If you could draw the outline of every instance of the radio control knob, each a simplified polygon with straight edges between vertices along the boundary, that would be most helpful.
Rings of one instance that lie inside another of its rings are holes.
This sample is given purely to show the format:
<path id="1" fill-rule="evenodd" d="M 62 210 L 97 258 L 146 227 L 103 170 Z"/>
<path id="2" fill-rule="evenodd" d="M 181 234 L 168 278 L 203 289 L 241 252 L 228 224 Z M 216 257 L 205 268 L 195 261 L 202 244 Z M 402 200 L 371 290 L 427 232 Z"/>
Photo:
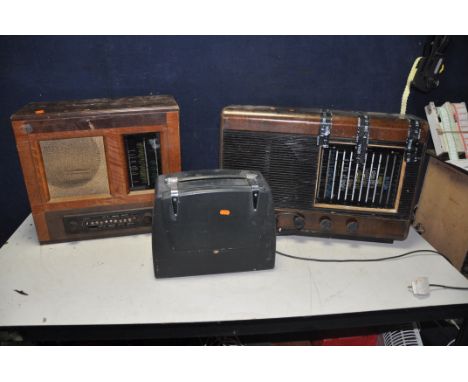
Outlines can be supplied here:
<path id="1" fill-rule="evenodd" d="M 72 232 L 77 232 L 79 228 L 79 225 L 77 221 L 73 220 L 72 220 L 70 221 L 69 222 L 69 230 Z"/>
<path id="2" fill-rule="evenodd" d="M 145 213 L 143 216 L 143 224 L 146 225 L 151 225 L 152 223 L 152 214 L 150 213 Z"/>
<path id="3" fill-rule="evenodd" d="M 349 219 L 346 223 L 346 228 L 348 233 L 356 233 L 359 227 L 359 223 L 354 219 Z"/>
<path id="4" fill-rule="evenodd" d="M 319 223 L 321 231 L 323 231 L 327 232 L 331 230 L 332 226 L 332 222 L 330 218 L 326 217 L 322 217 Z"/>
<path id="5" fill-rule="evenodd" d="M 303 229 L 305 225 L 305 221 L 304 217 L 297 215 L 295 217 L 294 215 L 293 221 L 294 225 L 297 230 L 301 230 Z"/>

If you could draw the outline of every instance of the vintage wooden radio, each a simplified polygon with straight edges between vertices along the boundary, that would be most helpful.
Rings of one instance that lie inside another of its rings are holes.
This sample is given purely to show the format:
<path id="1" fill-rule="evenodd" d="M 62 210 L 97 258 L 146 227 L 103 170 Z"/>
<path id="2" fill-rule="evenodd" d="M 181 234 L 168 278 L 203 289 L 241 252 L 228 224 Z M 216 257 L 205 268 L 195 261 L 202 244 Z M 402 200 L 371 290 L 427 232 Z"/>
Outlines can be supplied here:
<path id="1" fill-rule="evenodd" d="M 98 99 L 28 104 L 12 116 L 12 124 L 35 225 L 40 243 L 68 241 L 151 232 L 155 179 L 159 174 L 180 171 L 179 107 L 171 96 L 147 96 L 116 99 Z"/>
<path id="2" fill-rule="evenodd" d="M 413 211 L 421 168 L 421 158 L 424 153 L 428 136 L 427 122 L 412 116 L 305 109 L 285 109 L 270 107 L 240 106 L 229 106 L 222 111 L 220 160 L 222 168 L 256 170 L 261 172 L 267 180 L 272 190 L 277 218 L 277 233 L 282 234 L 317 235 L 331 237 L 389 242 L 403 239 L 407 236 Z"/>

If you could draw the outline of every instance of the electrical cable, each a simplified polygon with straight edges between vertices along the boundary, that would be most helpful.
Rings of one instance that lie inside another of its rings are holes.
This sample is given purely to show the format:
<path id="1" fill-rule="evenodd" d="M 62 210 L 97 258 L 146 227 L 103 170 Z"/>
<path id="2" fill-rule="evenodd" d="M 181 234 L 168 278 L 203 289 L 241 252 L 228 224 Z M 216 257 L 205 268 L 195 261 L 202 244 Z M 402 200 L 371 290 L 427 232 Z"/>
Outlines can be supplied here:
<path id="1" fill-rule="evenodd" d="M 433 322 L 437 325 L 438 332 L 441 333 L 439 334 L 445 338 L 445 341 L 450 341 L 452 340 L 452 336 L 447 334 L 447 333 L 446 329 L 448 328 L 440 324 L 438 320 L 434 320 Z"/>
<path id="2" fill-rule="evenodd" d="M 468 290 L 468 287 L 463 287 L 451 286 L 439 284 L 429 284 L 429 286 L 436 287 L 444 288 L 445 289 L 462 290 Z"/>
<path id="3" fill-rule="evenodd" d="M 301 257 L 288 254 L 276 250 L 276 254 L 286 257 L 298 260 L 319 262 L 334 263 L 366 262 L 376 262 L 390 260 L 409 256 L 414 254 L 421 253 L 436 254 L 443 257 L 446 260 L 452 265 L 453 265 L 449 258 L 440 252 L 432 250 L 416 250 L 393 256 L 368 259 L 331 259 L 309 258 Z M 437 287 L 446 289 L 461 290 L 468 290 L 468 287 L 464 287 L 452 286 L 440 284 L 434 284 L 430 283 L 428 287 Z"/>
<path id="4" fill-rule="evenodd" d="M 402 115 L 406 114 L 407 104 L 407 103 L 410 93 L 411 82 L 413 81 L 418 69 L 418 65 L 422 57 L 417 57 L 419 58 L 416 58 L 410 71 L 407 80 L 406 85 L 404 89 L 402 97 L 401 102 L 400 114 Z"/>
<path id="5" fill-rule="evenodd" d="M 445 320 L 450 323 L 457 328 L 458 332 L 460 330 L 460 326 L 456 323 L 454 319 L 447 319 L 449 320 Z"/>
<path id="6" fill-rule="evenodd" d="M 296 256 L 277 251 L 275 252 L 279 255 L 290 258 L 299 260 L 319 262 L 336 263 L 359 262 L 374 262 L 390 260 L 404 257 L 412 255 L 418 253 L 423 253 L 436 254 L 441 256 L 451 264 L 453 265 L 449 258 L 440 252 L 432 250 L 416 250 L 393 256 L 368 259 L 331 259 L 309 258 Z"/>
<path id="7" fill-rule="evenodd" d="M 455 327 L 459 333 L 460 329 L 460 326 L 452 319 L 447 319 L 449 320 L 444 320 L 449 323 Z M 446 346 L 450 346 L 455 342 L 457 338 L 456 337 L 450 341 Z"/>

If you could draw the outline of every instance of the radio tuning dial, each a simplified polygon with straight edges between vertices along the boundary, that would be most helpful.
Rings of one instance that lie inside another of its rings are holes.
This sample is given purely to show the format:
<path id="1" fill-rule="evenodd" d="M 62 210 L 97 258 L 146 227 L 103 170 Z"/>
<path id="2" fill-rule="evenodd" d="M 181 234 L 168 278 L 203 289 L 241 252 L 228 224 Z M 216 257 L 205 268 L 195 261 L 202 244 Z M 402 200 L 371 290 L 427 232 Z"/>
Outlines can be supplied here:
<path id="1" fill-rule="evenodd" d="M 327 232 L 331 230 L 332 226 L 332 222 L 330 218 L 326 217 L 322 217 L 319 223 L 321 231 Z"/>
<path id="2" fill-rule="evenodd" d="M 79 228 L 79 223 L 77 221 L 73 220 L 69 222 L 69 227 L 70 231 L 75 232 L 77 232 Z"/>
<path id="3" fill-rule="evenodd" d="M 297 230 L 301 230 L 303 229 L 305 225 L 305 221 L 304 217 L 297 215 L 295 217 L 294 215 L 293 221 L 294 225 Z"/>

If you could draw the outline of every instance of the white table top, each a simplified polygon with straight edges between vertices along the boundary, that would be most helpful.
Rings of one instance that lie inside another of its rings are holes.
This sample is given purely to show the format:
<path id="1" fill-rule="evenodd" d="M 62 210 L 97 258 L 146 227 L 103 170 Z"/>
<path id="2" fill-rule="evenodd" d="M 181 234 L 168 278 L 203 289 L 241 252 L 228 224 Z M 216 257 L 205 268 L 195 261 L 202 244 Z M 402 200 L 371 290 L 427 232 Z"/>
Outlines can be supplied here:
<path id="1" fill-rule="evenodd" d="M 74 325 L 204 322 L 322 315 L 457 304 L 468 304 L 468 291 L 432 290 L 430 297 L 417 298 L 406 288 L 417 276 L 428 276 L 430 282 L 468 287 L 468 281 L 441 256 L 424 254 L 389 261 L 369 263 L 327 263 L 305 262 L 278 256 L 274 270 L 155 280 L 153 270 L 150 234 L 143 235 L 39 246 L 31 216 L 29 216 L 0 251 L 0 326 L 47 325 Z M 413 229 L 406 241 L 387 244 L 291 236 L 277 238 L 277 250 L 296 255 L 330 258 L 361 257 L 365 258 L 389 256 L 417 249 L 433 249 Z M 16 293 L 14 289 L 24 291 L 27 296 Z"/>

